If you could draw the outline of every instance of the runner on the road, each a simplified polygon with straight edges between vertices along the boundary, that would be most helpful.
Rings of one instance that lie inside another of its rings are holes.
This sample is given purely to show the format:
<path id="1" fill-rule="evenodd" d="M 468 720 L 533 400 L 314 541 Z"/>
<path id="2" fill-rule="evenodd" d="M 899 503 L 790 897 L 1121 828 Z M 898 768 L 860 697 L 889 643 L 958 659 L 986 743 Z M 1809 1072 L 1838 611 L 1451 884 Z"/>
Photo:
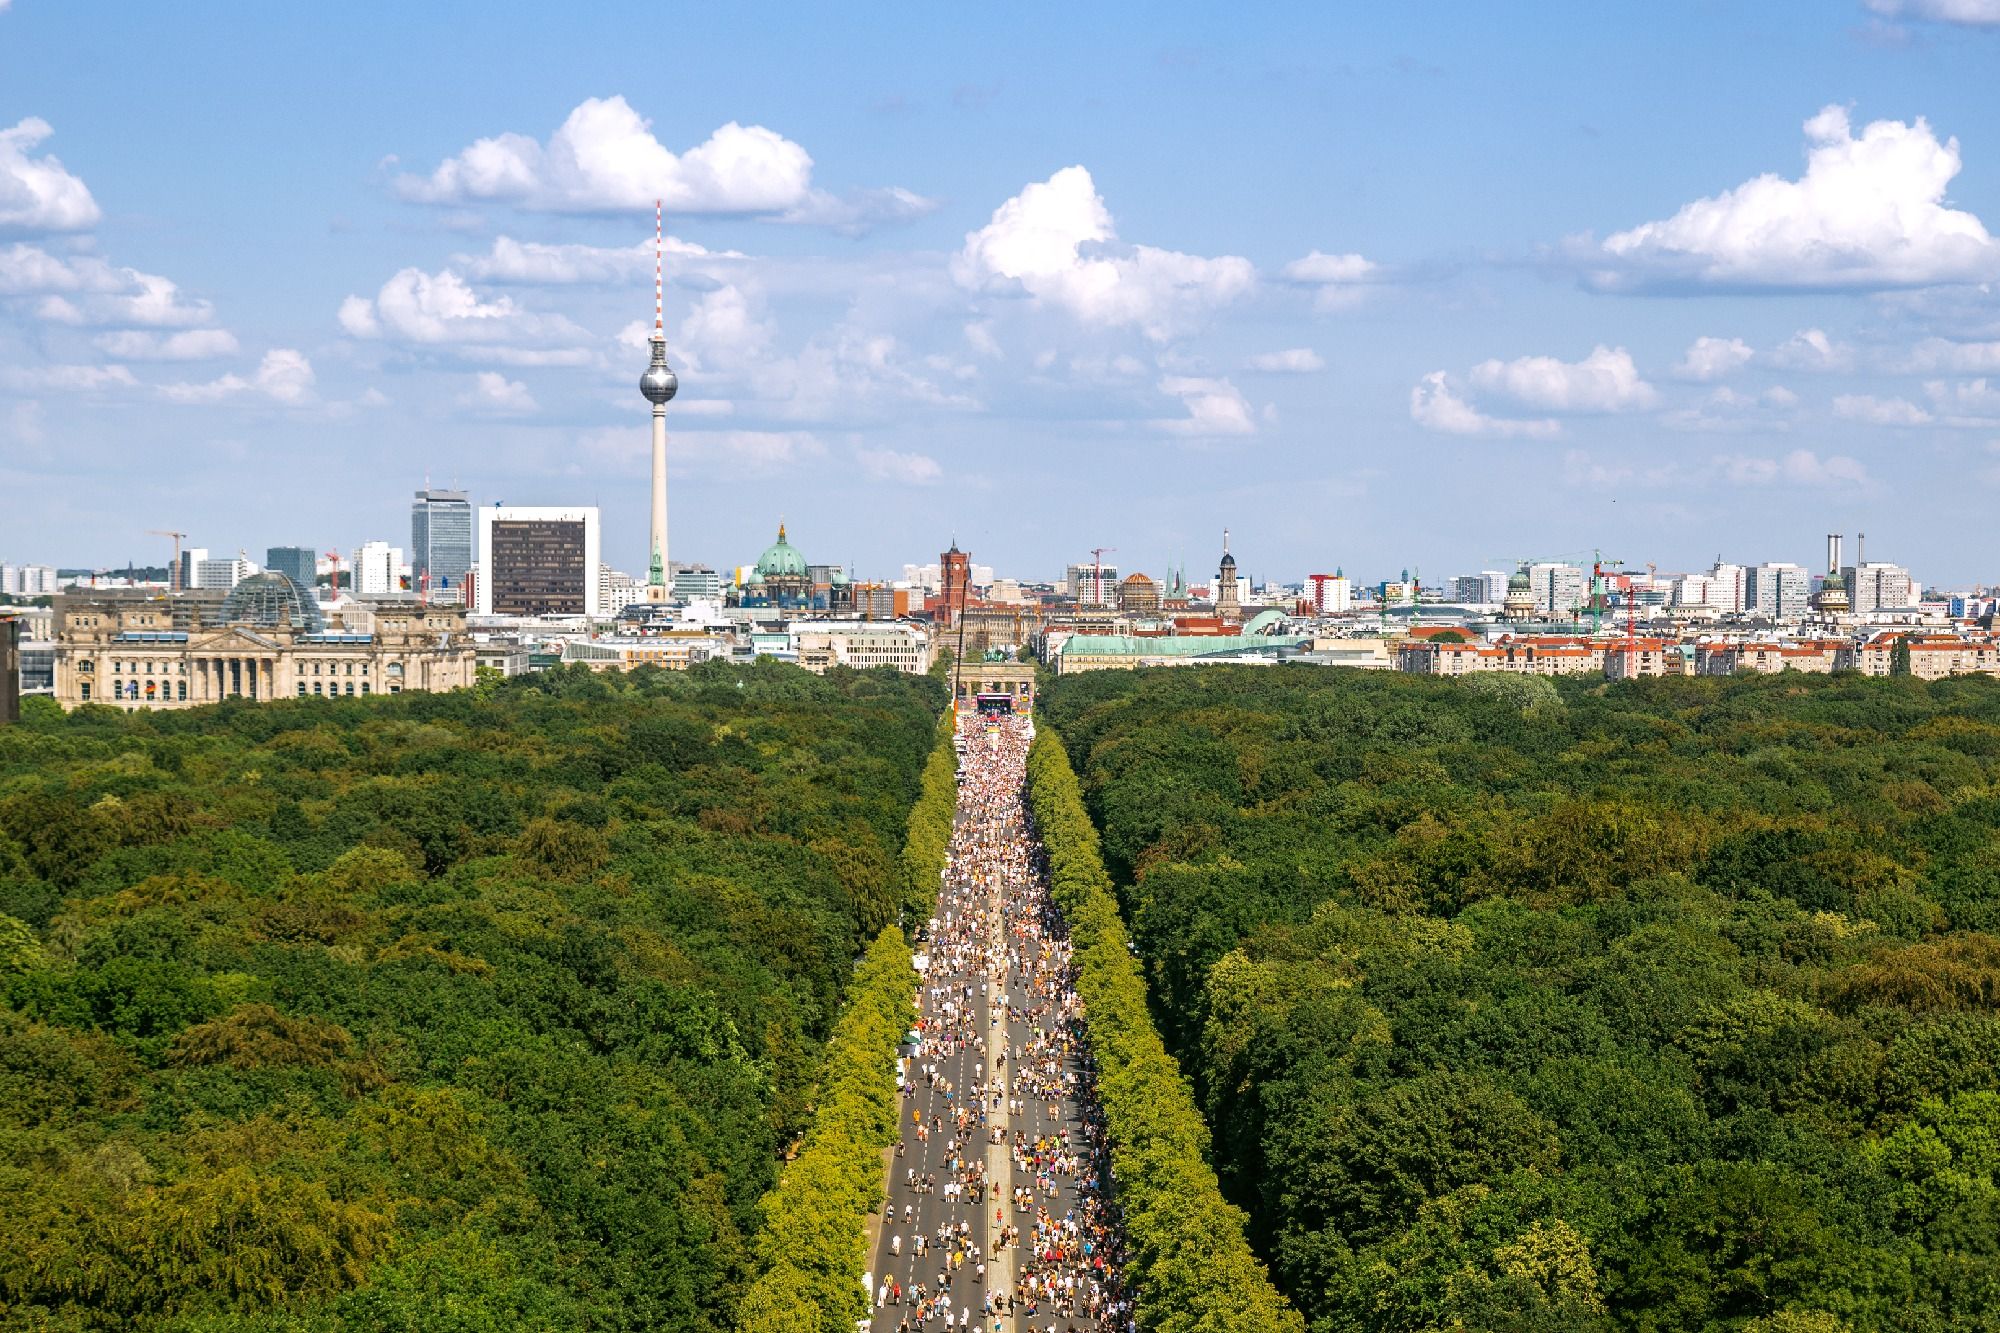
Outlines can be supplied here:
<path id="1" fill-rule="evenodd" d="M 1123 1246 L 1114 1204 L 1106 1197 L 1107 1156 L 1067 935 L 1049 897 L 1046 866 L 1024 806 L 1025 758 L 1034 731 L 1026 718 L 983 719 L 963 718 L 957 816 L 935 918 L 918 937 L 924 960 L 914 1052 L 906 1059 L 905 1117 L 874 1267 L 872 1333 L 915 1333 L 943 1329 L 1006 1333 L 1130 1332 L 1136 1328 L 1123 1279 Z"/>

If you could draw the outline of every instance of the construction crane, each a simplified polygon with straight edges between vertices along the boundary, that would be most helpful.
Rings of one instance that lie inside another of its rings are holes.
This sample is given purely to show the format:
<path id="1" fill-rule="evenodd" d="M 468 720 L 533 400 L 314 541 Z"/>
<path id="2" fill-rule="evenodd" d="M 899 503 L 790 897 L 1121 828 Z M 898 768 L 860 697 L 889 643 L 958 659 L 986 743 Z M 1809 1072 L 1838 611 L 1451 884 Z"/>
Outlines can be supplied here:
<path id="1" fill-rule="evenodd" d="M 1097 605 L 1108 605 L 1104 597 L 1102 581 L 1102 555 L 1115 552 L 1117 548 L 1091 548 L 1094 559 L 1093 594 Z"/>
<path id="2" fill-rule="evenodd" d="M 147 530 L 148 534 L 169 537 L 173 542 L 173 561 L 169 571 L 170 591 L 177 593 L 181 590 L 181 543 L 188 534 L 169 530 Z"/>
<path id="3" fill-rule="evenodd" d="M 1604 577 L 1607 570 L 1615 570 L 1623 567 L 1624 562 L 1618 559 L 1606 560 L 1602 557 L 1601 550 L 1593 550 L 1592 580 L 1589 597 L 1592 620 L 1593 637 L 1601 631 L 1603 616 L 1608 598 Z"/>
<path id="4" fill-rule="evenodd" d="M 329 601 L 337 601 L 339 592 L 338 579 L 340 564 L 340 556 L 338 551 L 330 551 L 324 554 L 331 564 L 331 580 Z"/>

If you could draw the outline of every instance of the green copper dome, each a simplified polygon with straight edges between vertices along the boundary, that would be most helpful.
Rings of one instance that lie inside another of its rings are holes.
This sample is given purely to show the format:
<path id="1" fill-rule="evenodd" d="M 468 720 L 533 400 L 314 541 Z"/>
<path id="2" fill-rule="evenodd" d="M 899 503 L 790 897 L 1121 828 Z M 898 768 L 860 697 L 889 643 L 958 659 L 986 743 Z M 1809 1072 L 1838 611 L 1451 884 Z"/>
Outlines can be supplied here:
<path id="1" fill-rule="evenodd" d="M 777 576 L 805 576 L 807 567 L 805 557 L 788 542 L 785 527 L 781 523 L 778 533 L 777 541 L 763 552 L 756 565 L 756 572 L 764 577 Z"/>

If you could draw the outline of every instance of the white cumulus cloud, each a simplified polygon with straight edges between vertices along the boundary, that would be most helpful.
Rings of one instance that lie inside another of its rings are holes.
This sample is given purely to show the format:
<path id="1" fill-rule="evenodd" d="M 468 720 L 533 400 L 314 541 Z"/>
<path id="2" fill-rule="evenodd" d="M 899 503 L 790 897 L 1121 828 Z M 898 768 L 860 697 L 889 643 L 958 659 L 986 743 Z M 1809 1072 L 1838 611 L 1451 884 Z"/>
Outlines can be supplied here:
<path id="1" fill-rule="evenodd" d="M 1932 419 L 1931 415 L 1917 404 L 1900 397 L 1885 398 L 1866 394 L 1838 395 L 1833 401 L 1834 414 L 1839 418 L 1876 426 L 1907 427 L 1928 424 Z"/>
<path id="2" fill-rule="evenodd" d="M 1659 403 L 1658 391 L 1640 377 L 1630 353 L 1624 348 L 1613 349 L 1598 345 L 1582 362 L 1568 363 L 1549 356 L 1525 357 L 1511 361 L 1489 360 L 1474 367 L 1470 378 L 1479 387 L 1501 392 L 1530 407 L 1553 412 L 1607 413 L 1651 408 Z"/>
<path id="3" fill-rule="evenodd" d="M 935 459 L 921 453 L 900 451 L 884 448 L 864 448 L 856 451 L 857 460 L 868 474 L 875 479 L 898 484 L 921 486 L 934 484 L 942 479 L 943 470 Z"/>
<path id="4" fill-rule="evenodd" d="M 1551 419 L 1515 419 L 1495 417 L 1478 411 L 1454 389 L 1445 371 L 1439 370 L 1426 375 L 1410 393 L 1410 414 L 1413 421 L 1428 429 L 1446 434 L 1544 438 L 1560 434 L 1560 423 Z"/>
<path id="5" fill-rule="evenodd" d="M 525 384 L 507 379 L 502 373 L 486 371 L 476 373 L 471 388 L 459 398 L 461 405 L 480 412 L 511 415 L 527 414 L 537 410 L 538 405 Z"/>
<path id="6" fill-rule="evenodd" d="M 1287 264 L 1282 271 L 1283 279 L 1295 285 L 1315 289 L 1315 305 L 1322 310 L 1338 309 L 1353 304 L 1364 293 L 1366 286 L 1381 277 L 1379 266 L 1358 253 L 1328 254 L 1316 250 Z"/>
<path id="7" fill-rule="evenodd" d="M 84 230 L 97 224 L 102 213 L 84 182 L 70 173 L 54 155 L 35 156 L 31 151 L 54 133 L 48 122 L 31 116 L 0 132 L 0 229 L 53 232 Z"/>
<path id="8" fill-rule="evenodd" d="M 1906 367 L 1916 373 L 1953 372 L 1958 373 L 2000 373 L 2000 341 L 1982 342 L 1956 342 L 1940 338 L 1930 338 L 1922 341 L 1913 349 Z"/>
<path id="9" fill-rule="evenodd" d="M 585 99 L 545 142 L 514 132 L 480 139 L 438 165 L 428 176 L 404 175 L 397 180 L 397 191 L 410 200 L 446 204 L 495 202 L 530 210 L 566 212 L 642 211 L 661 199 L 669 212 L 763 215 L 851 230 L 916 216 L 932 207 L 931 201 L 901 189 L 868 190 L 842 199 L 812 187 L 813 159 L 802 146 L 767 127 L 728 122 L 702 143 L 676 154 L 654 136 L 650 124 L 621 96 Z"/>
<path id="10" fill-rule="evenodd" d="M 8 367 L 0 370 L 0 382 L 11 388 L 25 392 L 94 393 L 117 389 L 138 389 L 141 383 L 123 365 L 103 365 L 56 364 L 36 367 Z"/>
<path id="11" fill-rule="evenodd" d="M 131 360 L 154 360 L 169 361 L 204 360 L 236 355 L 239 349 L 236 337 L 225 329 L 190 329 L 168 334 L 139 330 L 125 330 L 99 335 L 94 341 L 99 348 L 113 356 Z"/>
<path id="12" fill-rule="evenodd" d="M 730 367 L 740 365 L 766 352 L 774 332 L 770 326 L 755 317 L 749 297 L 736 286 L 727 284 L 702 295 L 682 321 L 680 329 L 681 344 L 696 366 Z"/>
<path id="13" fill-rule="evenodd" d="M 205 383 L 175 383 L 161 386 L 160 393 L 171 401 L 183 403 L 210 403 L 255 393 L 284 404 L 300 404 L 311 398 L 316 378 L 308 359 L 296 349 L 276 348 L 266 353 L 254 375 L 248 378 L 231 373 Z"/>
<path id="14" fill-rule="evenodd" d="M 1159 421 L 1159 428 L 1169 433 L 1189 437 L 1239 436 L 1254 433 L 1256 427 L 1250 405 L 1238 389 L 1226 378 L 1166 376 L 1157 385 L 1161 392 L 1181 399 L 1188 415 Z"/>
<path id="15" fill-rule="evenodd" d="M 17 243 L 0 251 L 0 297 L 44 297 L 35 307 L 36 316 L 51 321 L 105 327 L 186 328 L 207 324 L 213 319 L 213 307 L 205 300 L 187 297 L 171 279 L 112 264 L 96 256 L 82 255 L 66 259 L 30 244 Z"/>
<path id="16" fill-rule="evenodd" d="M 1594 284 L 1607 288 L 1688 285 L 1733 289 L 1866 289 L 1981 280 L 2000 272 L 2000 247 L 1975 215 L 1945 206 L 1945 192 L 1962 167 L 1957 138 L 1940 141 L 1926 121 L 1875 120 L 1855 135 L 1845 108 L 1830 105 L 1806 122 L 1807 167 L 1798 180 L 1767 173 L 1730 190 L 1685 205 L 1673 217 L 1614 234 L 1595 252 Z"/>
<path id="17" fill-rule="evenodd" d="M 1799 448 L 1779 457 L 1740 455 L 1720 456 L 1715 461 L 1726 481 L 1746 485 L 1768 485 L 1779 484 L 1823 488 L 1865 485 L 1870 479 L 1865 468 L 1857 459 L 1843 455 L 1821 456 L 1809 450 Z"/>
<path id="18" fill-rule="evenodd" d="M 1682 378 L 1702 382 L 1725 378 L 1749 363 L 1754 355 L 1753 349 L 1743 339 L 1700 336 L 1690 345 L 1674 372 Z"/>
<path id="19" fill-rule="evenodd" d="M 1774 364 L 1787 369 L 1821 372 L 1842 372 L 1852 369 L 1855 359 L 1853 348 L 1835 341 L 1821 329 L 1813 328 L 1799 331 L 1772 351 L 1770 359 Z"/>
<path id="20" fill-rule="evenodd" d="M 1252 355 L 1246 359 L 1245 368 L 1255 372 L 1301 374 L 1317 372 L 1324 369 L 1325 363 L 1322 357 L 1311 348 L 1292 348 L 1283 350 Z"/>
<path id="21" fill-rule="evenodd" d="M 2000 386 L 1982 378 L 1954 383 L 1936 380 L 1926 382 L 1924 388 L 1934 407 L 1950 425 L 1985 427 L 2000 423 Z"/>
<path id="22" fill-rule="evenodd" d="M 650 271 L 654 263 L 654 243 L 650 237 L 627 247 L 600 247 L 581 244 L 553 244 L 518 240 L 498 235 L 486 254 L 456 256 L 454 262 L 468 276 L 476 280 L 524 285 L 565 285 L 608 284 L 627 280 Z M 700 245 L 668 235 L 662 248 L 670 275 L 676 263 L 742 257 L 737 251 L 714 252 Z"/>
<path id="23" fill-rule="evenodd" d="M 2000 0 L 1867 0 L 1867 7 L 1874 12 L 1892 18 L 1910 18 L 1969 26 L 2000 26 Z"/>
<path id="24" fill-rule="evenodd" d="M 499 359 L 518 364 L 576 359 L 589 339 L 586 332 L 561 315 L 541 314 L 523 308 L 507 295 L 484 300 L 450 268 L 433 275 L 408 267 L 390 278 L 373 299 L 349 295 L 337 312 L 340 325 L 350 336 L 360 339 L 381 339 L 405 344 L 465 349 L 480 348 Z"/>
<path id="25" fill-rule="evenodd" d="M 968 290 L 1023 290 L 1039 302 L 1062 309 L 1089 326 L 1137 328 L 1149 338 L 1162 341 L 1210 311 L 1243 295 L 1254 284 L 1255 272 L 1248 259 L 1232 256 L 1210 258 L 1142 245 L 1124 247 L 1118 241 L 1112 218 L 1088 171 L 1080 165 L 1063 168 L 1044 182 L 1032 183 L 999 207 L 986 226 L 969 234 L 951 266 L 953 277 Z"/>

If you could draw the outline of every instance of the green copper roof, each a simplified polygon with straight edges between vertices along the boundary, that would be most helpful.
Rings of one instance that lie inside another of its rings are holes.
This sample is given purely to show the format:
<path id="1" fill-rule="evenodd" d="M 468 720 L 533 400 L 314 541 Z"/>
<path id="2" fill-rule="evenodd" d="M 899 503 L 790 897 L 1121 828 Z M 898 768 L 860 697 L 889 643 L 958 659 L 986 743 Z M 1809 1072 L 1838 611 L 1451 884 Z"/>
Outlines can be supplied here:
<path id="1" fill-rule="evenodd" d="M 1144 637 L 1124 635 L 1074 635 L 1064 642 L 1061 651 L 1064 655 L 1105 656 L 1195 657 L 1209 655 L 1236 654 L 1307 645 L 1312 641 L 1306 636 L 1172 636 Z"/>
<path id="2" fill-rule="evenodd" d="M 803 555 L 788 542 L 784 525 L 780 524 L 777 541 L 763 552 L 756 565 L 757 572 L 767 577 L 779 575 L 804 576 L 807 571 L 807 563 Z"/>

